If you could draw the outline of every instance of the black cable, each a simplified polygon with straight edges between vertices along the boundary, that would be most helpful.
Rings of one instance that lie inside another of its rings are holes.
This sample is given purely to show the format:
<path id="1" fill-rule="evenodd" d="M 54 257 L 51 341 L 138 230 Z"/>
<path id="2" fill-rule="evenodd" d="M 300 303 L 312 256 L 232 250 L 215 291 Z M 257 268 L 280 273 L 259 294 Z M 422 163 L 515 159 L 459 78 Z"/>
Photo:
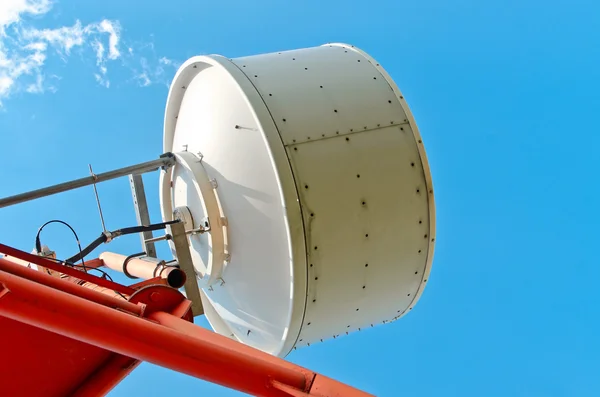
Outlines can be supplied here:
<path id="1" fill-rule="evenodd" d="M 146 252 L 142 252 L 134 254 L 133 254 L 126 257 L 123 263 L 122 267 L 122 271 L 128 278 L 133 279 L 138 279 L 138 277 L 133 276 L 128 272 L 127 267 L 129 261 L 135 258 L 140 257 L 146 255 Z"/>
<path id="2" fill-rule="evenodd" d="M 76 240 L 79 250 L 81 257 L 82 267 L 87 274 L 87 268 L 84 261 L 84 256 L 82 253 L 82 249 L 79 238 L 73 227 L 71 227 L 68 223 L 58 219 L 54 219 L 47 222 L 40 227 L 36 235 L 35 244 L 36 250 L 38 254 L 42 251 L 40 236 L 41 232 L 43 228 L 52 223 L 59 223 L 64 225 L 68 227 L 72 232 Z"/>
<path id="3" fill-rule="evenodd" d="M 83 260 L 83 258 L 89 254 L 99 246 L 103 243 L 105 243 L 108 239 L 107 235 L 103 234 L 95 240 L 90 244 L 83 250 L 79 252 L 80 253 L 64 261 L 70 264 L 73 264 L 79 260 Z"/>
<path id="4" fill-rule="evenodd" d="M 172 221 L 144 226 L 137 226 L 120 229 L 113 232 L 104 233 L 77 254 L 65 261 L 68 263 L 74 263 L 81 259 L 82 259 L 103 243 L 108 242 L 108 237 L 115 238 L 124 235 L 164 229 L 168 225 L 180 222 L 180 220 L 176 220 Z"/>

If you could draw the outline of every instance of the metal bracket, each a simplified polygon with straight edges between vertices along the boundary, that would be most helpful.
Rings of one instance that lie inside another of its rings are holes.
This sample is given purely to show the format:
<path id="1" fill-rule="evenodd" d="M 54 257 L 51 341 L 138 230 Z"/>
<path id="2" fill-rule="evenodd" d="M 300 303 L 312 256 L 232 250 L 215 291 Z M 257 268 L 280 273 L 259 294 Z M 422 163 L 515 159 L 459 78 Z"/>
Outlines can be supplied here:
<path id="1" fill-rule="evenodd" d="M 194 316 L 198 316 L 204 313 L 199 288 L 197 282 L 197 276 L 193 264 L 189 246 L 187 234 L 183 223 L 179 222 L 167 226 L 169 234 L 173 243 L 176 257 L 179 264 L 180 269 L 184 271 L 186 275 L 186 280 L 184 287 L 187 299 L 192 302 L 192 311 Z"/>
<path id="2" fill-rule="evenodd" d="M 150 219 L 148 207 L 144 188 L 143 179 L 141 174 L 130 174 L 129 178 L 132 196 L 136 214 L 138 225 L 150 225 Z M 140 237 L 142 248 L 147 254 L 147 256 L 155 258 L 157 257 L 155 245 L 153 241 L 153 235 L 152 231 L 147 231 L 140 234 Z"/>

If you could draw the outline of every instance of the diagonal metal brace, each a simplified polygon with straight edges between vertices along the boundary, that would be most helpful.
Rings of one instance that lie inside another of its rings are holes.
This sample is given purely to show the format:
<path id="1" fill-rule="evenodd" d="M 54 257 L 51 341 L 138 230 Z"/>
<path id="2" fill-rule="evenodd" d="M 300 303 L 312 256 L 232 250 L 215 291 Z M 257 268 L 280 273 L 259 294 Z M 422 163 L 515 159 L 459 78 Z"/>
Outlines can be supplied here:
<path id="1" fill-rule="evenodd" d="M 142 175 L 140 174 L 131 174 L 129 177 L 131 191 L 138 225 L 150 225 L 150 219 Z M 140 236 L 142 247 L 147 256 L 154 258 L 157 257 L 155 245 L 151 240 L 153 237 L 152 231 L 145 231 L 140 234 Z"/>
<path id="2" fill-rule="evenodd" d="M 178 222 L 167 226 L 168 233 L 170 236 L 174 246 L 176 259 L 179 264 L 180 269 L 184 271 L 186 275 L 186 280 L 184 287 L 187 299 L 192 302 L 192 311 L 194 316 L 198 316 L 204 314 L 199 288 L 197 282 L 197 276 L 193 264 L 191 254 L 189 247 L 188 238 L 183 222 Z"/>

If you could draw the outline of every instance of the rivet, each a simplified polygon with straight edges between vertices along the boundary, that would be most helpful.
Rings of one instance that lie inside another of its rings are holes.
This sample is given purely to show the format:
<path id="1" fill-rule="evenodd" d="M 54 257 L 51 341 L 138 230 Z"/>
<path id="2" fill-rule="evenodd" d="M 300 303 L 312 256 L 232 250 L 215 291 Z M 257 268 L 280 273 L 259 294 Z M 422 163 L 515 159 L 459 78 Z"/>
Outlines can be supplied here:
<path id="1" fill-rule="evenodd" d="M 389 101 L 387 102 L 391 104 L 393 102 L 391 100 L 387 100 Z"/>
<path id="2" fill-rule="evenodd" d="M 360 62 L 362 61 L 358 60 L 356 61 Z"/>
<path id="3" fill-rule="evenodd" d="M 292 60 L 297 60 L 294 58 L 292 58 Z"/>
<path id="4" fill-rule="evenodd" d="M 333 109 L 335 110 L 333 111 L 337 113 L 338 112 L 337 109 Z"/>
<path id="5" fill-rule="evenodd" d="M 415 271 L 415 275 L 419 274 L 418 273 L 418 271 Z M 312 266 L 312 265 L 311 264 L 311 266 Z"/>
<path id="6" fill-rule="evenodd" d="M 353 129 L 350 129 L 350 132 L 353 132 Z"/>
<path id="7" fill-rule="evenodd" d="M 294 147 L 294 150 L 297 151 L 298 150 L 297 147 Z"/>
<path id="8" fill-rule="evenodd" d="M 325 134 L 322 134 L 322 137 L 325 137 Z"/>
<path id="9" fill-rule="evenodd" d="M 422 220 L 419 220 L 419 224 L 422 224 Z"/>
<path id="10" fill-rule="evenodd" d="M 285 117 L 284 119 L 282 119 L 283 122 L 287 122 L 286 121 Z"/>
<path id="11" fill-rule="evenodd" d="M 345 138 L 347 142 L 348 141 L 351 140 L 347 137 Z"/>
<path id="12" fill-rule="evenodd" d="M 309 136 L 306 138 L 309 140 L 312 138 Z"/>
<path id="13" fill-rule="evenodd" d="M 408 296 L 412 295 L 410 294 L 410 293 L 406 295 Z"/>
<path id="14" fill-rule="evenodd" d="M 365 238 L 366 236 L 368 239 L 369 235 L 370 234 L 365 234 Z"/>
<path id="15" fill-rule="evenodd" d="M 377 124 L 377 127 L 380 127 L 380 124 Z"/>
<path id="16" fill-rule="evenodd" d="M 292 140 L 295 144 L 296 140 L 295 139 Z"/>
<path id="17" fill-rule="evenodd" d="M 315 246 L 314 249 L 317 250 L 318 248 L 318 246 Z"/>
<path id="18" fill-rule="evenodd" d="M 310 216 L 313 217 L 314 217 L 314 213 L 311 213 Z"/>
<path id="19" fill-rule="evenodd" d="M 390 124 L 393 125 L 395 123 L 392 121 L 390 121 Z"/>
<path id="20" fill-rule="evenodd" d="M 361 287 L 364 289 L 367 287 L 365 286 Z"/>
<path id="21" fill-rule="evenodd" d="M 365 264 L 365 268 L 366 267 L 370 266 L 367 264 L 369 263 Z"/>
<path id="22" fill-rule="evenodd" d="M 311 325 L 310 321 L 309 323 L 308 321 L 307 325 Z"/>
<path id="23" fill-rule="evenodd" d="M 359 308 L 357 308 L 356 311 L 359 311 Z"/>
<path id="24" fill-rule="evenodd" d="M 413 162 L 411 162 L 411 167 L 414 167 L 415 165 L 415 163 Z"/>
<path id="25" fill-rule="evenodd" d="M 270 94 L 269 92 L 269 96 L 272 96 L 271 92 Z"/>
<path id="26" fill-rule="evenodd" d="M 422 143 L 422 140 L 419 140 L 418 143 Z"/>
<path id="27" fill-rule="evenodd" d="M 193 65 L 193 68 L 197 68 L 197 65 Z"/>
<path id="28" fill-rule="evenodd" d="M 427 282 L 427 279 L 425 279 L 424 282 Z"/>
<path id="29" fill-rule="evenodd" d="M 364 126 L 365 131 L 367 128 L 367 126 Z"/>
<path id="30" fill-rule="evenodd" d="M 357 178 L 360 178 L 360 174 L 357 174 Z"/>
<path id="31" fill-rule="evenodd" d="M 337 132 L 335 133 L 339 135 L 339 131 L 335 131 Z"/>
<path id="32" fill-rule="evenodd" d="M 307 188 L 308 190 L 309 186 L 307 184 L 304 186 L 306 190 Z"/>
<path id="33" fill-rule="evenodd" d="M 322 84 L 320 87 L 321 88 L 323 88 Z"/>
<path id="34" fill-rule="evenodd" d="M 429 236 L 426 234 L 425 233 L 424 238 L 427 238 Z"/>
<path id="35" fill-rule="evenodd" d="M 362 201 L 362 204 L 363 206 L 367 204 L 366 203 L 365 201 Z"/>
<path id="36" fill-rule="evenodd" d="M 305 67 L 305 70 L 307 70 L 309 69 Z"/>
<path id="37" fill-rule="evenodd" d="M 313 267 L 313 264 L 310 264 L 310 267 Z"/>
<path id="38" fill-rule="evenodd" d="M 399 129 L 403 131 L 403 127 L 399 127 L 401 128 Z"/>
<path id="39" fill-rule="evenodd" d="M 316 301 L 316 299 L 313 299 L 313 303 L 317 302 Z"/>
<path id="40" fill-rule="evenodd" d="M 404 97 L 402 96 L 400 96 L 400 99 L 404 99 Z"/>
<path id="41" fill-rule="evenodd" d="M 376 77 L 373 77 L 374 80 L 376 80 Z"/>
<path id="42" fill-rule="evenodd" d="M 350 328 L 350 325 L 348 325 L 347 328 Z"/>
<path id="43" fill-rule="evenodd" d="M 255 75 L 253 76 L 256 78 L 259 76 Z"/>
<path id="44" fill-rule="evenodd" d="M 418 250 L 419 255 L 422 251 L 423 250 Z"/>
<path id="45" fill-rule="evenodd" d="M 435 238 L 432 238 L 431 241 L 434 242 Z"/>

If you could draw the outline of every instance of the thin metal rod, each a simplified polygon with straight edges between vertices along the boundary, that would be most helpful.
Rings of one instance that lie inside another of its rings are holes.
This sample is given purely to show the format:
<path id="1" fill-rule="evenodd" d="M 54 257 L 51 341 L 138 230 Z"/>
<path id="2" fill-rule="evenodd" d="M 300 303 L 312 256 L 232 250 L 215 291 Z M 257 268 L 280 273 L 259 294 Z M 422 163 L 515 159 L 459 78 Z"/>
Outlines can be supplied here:
<path id="1" fill-rule="evenodd" d="M 148 244 L 170 239 L 171 237 L 170 235 L 166 234 L 164 235 L 163 235 L 151 238 L 144 240 L 145 244 Z"/>
<path id="2" fill-rule="evenodd" d="M 97 177 L 93 172 L 91 164 L 89 164 L 89 168 L 90 174 L 94 179 L 93 187 L 95 194 L 95 196 L 102 226 L 104 232 L 108 231 L 107 230 L 105 226 L 105 223 L 101 206 L 97 189 L 96 182 Z"/>
<path id="3" fill-rule="evenodd" d="M 154 171 L 162 167 L 169 167 L 175 164 L 175 157 L 170 153 L 166 153 L 158 159 L 130 166 L 99 174 L 97 174 L 95 178 L 91 176 L 43 188 L 0 199 L 0 208 L 1 208 L 48 196 L 105 181 L 136 173 L 145 173 Z"/>

